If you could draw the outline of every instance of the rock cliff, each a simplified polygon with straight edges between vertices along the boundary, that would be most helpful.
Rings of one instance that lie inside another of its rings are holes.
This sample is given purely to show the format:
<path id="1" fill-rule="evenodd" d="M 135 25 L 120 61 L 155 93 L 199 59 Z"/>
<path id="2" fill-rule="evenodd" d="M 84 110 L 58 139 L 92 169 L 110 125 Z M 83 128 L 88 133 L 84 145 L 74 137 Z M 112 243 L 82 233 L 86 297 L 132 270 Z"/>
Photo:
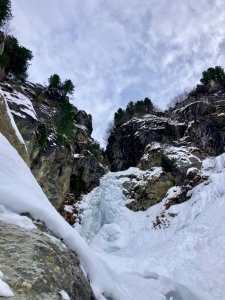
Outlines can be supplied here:
<path id="1" fill-rule="evenodd" d="M 211 88 L 209 85 L 204 93 L 199 93 L 196 91 L 191 92 L 185 100 L 164 112 L 153 112 L 140 118 L 133 118 L 127 122 L 115 128 L 109 138 L 109 143 L 107 148 L 107 152 L 111 165 L 112 170 L 123 170 L 131 166 L 136 166 L 144 152 L 146 146 L 152 142 L 160 142 L 164 144 L 177 145 L 189 145 L 197 147 L 207 155 L 218 155 L 224 152 L 225 140 L 224 124 L 225 116 L 225 90 L 221 85 Z"/>
<path id="2" fill-rule="evenodd" d="M 69 222 L 74 223 L 74 207 L 67 204 L 74 204 L 82 194 L 87 192 L 98 184 L 100 178 L 107 170 L 99 145 L 91 138 L 92 126 L 91 116 L 73 106 L 67 101 L 61 102 L 57 99 L 52 99 L 43 86 L 27 82 L 22 83 L 10 78 L 0 84 L 0 131 L 17 151 L 30 168 L 45 193 L 51 202 Z M 45 224 L 38 221 L 31 220 L 26 216 L 19 216 L 26 223 L 35 223 L 37 227 L 31 230 L 11 224 L 9 219 L 0 223 L 1 238 L 0 243 L 1 250 L 0 255 L 0 264 L 5 280 L 14 293 L 14 299 L 64 299 L 91 300 L 95 299 L 93 295 L 87 275 L 81 269 L 79 260 L 75 253 L 70 250 L 46 228 Z M 4 213 L 4 207 L 0 206 L 0 218 Z"/>
<path id="3" fill-rule="evenodd" d="M 35 84 L 29 82 L 21 83 L 14 79 L 9 79 L 1 84 L 2 93 L 8 105 L 24 141 L 27 151 L 20 149 L 21 147 L 16 146 L 21 155 L 29 164 L 31 170 L 52 204 L 64 214 L 64 202 L 67 204 L 72 204 L 76 202 L 82 194 L 88 192 L 99 183 L 99 178 L 107 171 L 107 167 L 104 162 L 101 149 L 91 136 L 92 128 L 92 118 L 85 111 L 81 111 L 67 101 L 63 101 L 51 97 L 48 93 L 47 89 L 41 85 Z M 1 110 L 1 121 L 5 110 L 4 106 Z"/>
<path id="4" fill-rule="evenodd" d="M 223 153 L 225 148 L 225 132 L 224 128 L 225 114 L 225 91 L 223 86 L 219 85 L 210 86 L 210 84 L 205 87 L 204 92 L 199 92 L 197 89 L 193 91 L 181 102 L 175 104 L 175 106 L 164 112 L 158 112 L 153 110 L 151 114 L 146 114 L 141 117 L 134 117 L 114 128 L 108 140 L 107 153 L 111 166 L 112 171 L 117 171 L 124 170 L 130 167 L 137 167 L 147 172 L 140 178 L 134 177 L 124 183 L 125 193 L 132 201 L 127 206 L 133 210 L 145 210 L 149 207 L 161 201 L 166 195 L 170 187 L 177 185 L 180 189 L 179 197 L 170 201 L 167 207 L 173 204 L 179 203 L 187 200 L 191 190 L 194 186 L 207 179 L 201 176 L 200 172 L 202 160 L 206 157 L 211 155 L 215 156 Z M 154 173 L 154 167 L 159 171 Z"/>

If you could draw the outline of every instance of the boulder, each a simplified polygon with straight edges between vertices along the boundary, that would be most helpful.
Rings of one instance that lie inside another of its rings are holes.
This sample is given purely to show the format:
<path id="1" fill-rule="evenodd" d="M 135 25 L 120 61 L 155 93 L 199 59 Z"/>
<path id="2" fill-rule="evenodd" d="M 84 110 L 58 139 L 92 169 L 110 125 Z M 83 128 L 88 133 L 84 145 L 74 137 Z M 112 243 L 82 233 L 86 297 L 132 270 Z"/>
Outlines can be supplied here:
<path id="1" fill-rule="evenodd" d="M 77 256 L 66 247 L 63 242 L 48 234 L 39 229 L 33 230 L 28 230 L 0 221 L 0 245 L 1 249 L 0 254 L 0 261 L 1 271 L 3 272 L 5 281 L 14 292 L 13 300 L 28 300 L 32 299 L 39 300 L 62 300 L 60 292 L 63 290 L 68 294 L 71 300 L 95 300 L 87 278 L 81 269 L 79 263 Z"/>

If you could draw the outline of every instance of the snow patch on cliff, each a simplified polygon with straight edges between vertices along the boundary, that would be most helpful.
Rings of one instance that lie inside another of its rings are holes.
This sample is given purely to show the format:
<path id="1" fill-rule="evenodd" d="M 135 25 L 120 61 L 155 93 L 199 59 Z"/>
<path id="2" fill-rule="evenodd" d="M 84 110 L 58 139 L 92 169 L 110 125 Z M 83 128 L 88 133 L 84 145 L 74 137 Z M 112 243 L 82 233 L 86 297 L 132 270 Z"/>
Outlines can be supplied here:
<path id="1" fill-rule="evenodd" d="M 4 97 L 3 98 L 3 102 L 4 100 L 5 102 L 5 103 L 7 111 L 7 113 L 10 119 L 12 125 L 19 140 L 22 144 L 26 144 L 25 143 L 21 134 L 20 135 L 20 131 L 18 129 L 13 117 L 8 105 L 7 100 L 6 102 L 5 99 L 4 95 L 1 89 L 0 87 L 0 96 Z"/>
<path id="2" fill-rule="evenodd" d="M 19 92 L 15 92 L 11 93 L 4 91 L 4 95 L 8 103 L 10 103 L 15 104 L 18 108 L 20 113 L 23 115 L 25 114 L 25 116 L 27 115 L 36 120 L 37 120 L 36 112 L 35 111 L 33 105 L 31 101 L 28 97 L 23 94 Z M 17 114 L 18 116 L 18 113 Z"/>

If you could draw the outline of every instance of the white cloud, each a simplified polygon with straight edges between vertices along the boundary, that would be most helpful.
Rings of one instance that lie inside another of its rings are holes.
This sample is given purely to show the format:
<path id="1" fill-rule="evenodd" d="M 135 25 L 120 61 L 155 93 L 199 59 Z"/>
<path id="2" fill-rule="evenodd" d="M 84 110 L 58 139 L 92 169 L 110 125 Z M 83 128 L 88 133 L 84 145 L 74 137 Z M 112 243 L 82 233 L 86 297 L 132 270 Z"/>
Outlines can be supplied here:
<path id="1" fill-rule="evenodd" d="M 95 132 L 94 137 L 101 139 L 107 122 L 120 106 L 124 107 L 130 100 L 140 99 L 146 96 L 151 97 L 158 106 L 165 107 L 170 99 L 185 88 L 195 85 L 198 81 L 203 70 L 210 66 L 219 65 L 225 66 L 224 44 L 225 38 L 225 2 L 221 0 L 210 1 L 206 0 L 166 0 L 162 1 L 150 0 L 116 0 L 112 1 L 94 0 L 67 0 L 63 1 L 57 0 L 28 0 L 12 0 L 14 18 L 13 23 L 21 43 L 32 50 L 34 54 L 33 64 L 30 68 L 30 76 L 34 81 L 45 82 L 52 73 L 57 73 L 63 78 L 71 78 L 76 86 L 75 104 L 93 115 Z"/>

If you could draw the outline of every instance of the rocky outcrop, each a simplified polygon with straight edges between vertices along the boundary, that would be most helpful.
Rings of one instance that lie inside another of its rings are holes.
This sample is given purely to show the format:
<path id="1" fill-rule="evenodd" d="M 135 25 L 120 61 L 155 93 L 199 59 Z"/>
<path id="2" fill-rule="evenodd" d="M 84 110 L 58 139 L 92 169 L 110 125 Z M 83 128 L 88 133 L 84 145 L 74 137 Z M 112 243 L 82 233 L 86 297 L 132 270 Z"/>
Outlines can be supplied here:
<path id="1" fill-rule="evenodd" d="M 145 210 L 151 206 L 161 201 L 167 197 L 165 204 L 165 210 L 161 214 L 166 215 L 165 211 L 171 206 L 181 203 L 189 199 L 189 195 L 192 189 L 197 185 L 208 180 L 200 172 L 203 159 L 210 155 L 218 155 L 223 153 L 225 149 L 225 90 L 223 86 L 219 85 L 205 86 L 204 93 L 197 90 L 192 92 L 181 102 L 176 104 L 173 108 L 161 113 L 152 111 L 151 113 L 138 118 L 136 117 L 114 127 L 108 140 L 107 153 L 112 171 L 118 171 L 126 169 L 130 167 L 137 167 L 145 172 L 144 175 L 132 177 L 124 182 L 124 194 L 130 198 L 130 202 L 127 206 L 134 211 Z M 180 191 L 175 196 L 169 197 L 165 196 L 172 186 L 176 186 Z M 155 224 L 156 228 L 159 224 L 159 220 L 165 217 L 160 217 Z M 154 174 L 154 170 L 158 170 L 161 169 L 161 172 Z"/>
<path id="2" fill-rule="evenodd" d="M 143 155 L 139 162 L 138 167 L 143 170 L 147 170 L 153 167 L 157 166 L 161 166 L 166 172 L 170 172 L 174 177 L 174 182 L 179 185 L 185 180 L 187 175 L 187 171 L 191 168 L 195 168 L 199 170 L 201 169 L 201 162 L 204 157 L 204 155 L 200 149 L 195 147 L 179 146 L 181 147 L 172 146 L 165 144 L 155 143 L 151 143 L 146 147 Z"/>
<path id="3" fill-rule="evenodd" d="M 124 190 L 124 194 L 132 201 L 126 206 L 134 211 L 145 210 L 154 205 L 162 201 L 162 200 L 166 195 L 169 189 L 174 186 L 179 186 L 182 191 L 181 195 L 172 202 L 168 202 L 172 205 L 183 202 L 188 199 L 187 194 L 193 187 L 207 179 L 201 175 L 200 171 L 201 167 L 201 159 L 203 159 L 203 154 L 198 148 L 181 146 L 181 147 L 170 146 L 168 144 L 152 143 L 146 147 L 143 155 L 139 162 L 138 166 L 143 172 L 137 175 L 133 174 L 125 177 L 125 180 L 123 184 Z"/>
<path id="4" fill-rule="evenodd" d="M 155 115 L 147 115 L 142 118 L 134 118 L 117 128 L 113 131 L 108 140 L 107 153 L 111 167 L 112 171 L 124 170 L 132 166 L 137 166 L 138 163 L 143 154 L 145 147 L 149 144 L 153 142 L 168 143 L 175 139 L 177 140 L 183 136 L 186 128 L 185 124 L 181 124 L 173 121 L 168 118 L 162 117 Z"/>
<path id="5" fill-rule="evenodd" d="M 168 144 L 174 146 L 190 146 L 198 148 L 206 155 L 218 155 L 224 152 L 225 146 L 225 129 L 224 125 L 225 117 L 225 88 L 219 85 L 206 87 L 206 91 L 202 94 L 196 91 L 190 93 L 186 99 L 163 113 L 154 112 L 150 115 L 146 115 L 138 118 L 133 118 L 129 121 L 115 128 L 108 139 L 107 154 L 113 171 L 123 170 L 129 167 L 138 165 L 139 161 L 143 154 L 146 146 L 153 142 L 159 142 L 163 144 Z"/>
<path id="6" fill-rule="evenodd" d="M 173 120 L 177 121 L 182 122 L 188 125 L 187 129 L 184 135 L 189 140 L 189 144 L 191 144 L 201 149 L 207 155 L 218 155 L 224 152 L 225 142 L 224 120 L 225 110 L 225 91 L 223 86 L 219 85 L 210 86 L 210 85 L 205 87 L 206 91 L 202 94 L 199 95 L 197 92 L 192 92 L 183 103 L 178 103 L 175 107 L 170 109 L 164 113 L 168 116 L 169 114 Z"/>
<path id="7" fill-rule="evenodd" d="M 77 256 L 67 248 L 63 242 L 39 229 L 28 230 L 0 221 L 0 245 L 1 249 L 0 254 L 0 262 L 1 270 L 4 275 L 4 279 L 13 291 L 14 295 L 13 299 L 18 300 L 28 300 L 32 299 L 41 300 L 62 300 L 60 292 L 65 291 L 71 300 L 93 300 L 95 299 L 90 288 L 89 282 L 80 267 Z M 6 299 L 4 296 L 0 298 Z"/>
<path id="8" fill-rule="evenodd" d="M 91 116 L 84 111 L 80 111 L 67 101 L 63 101 L 59 99 L 51 98 L 45 87 L 27 82 L 23 83 L 19 82 L 14 79 L 8 79 L 0 86 L 6 99 L 17 126 L 25 142 L 27 151 L 29 156 L 30 168 L 48 198 L 57 209 L 61 209 L 68 194 L 70 195 L 70 202 L 74 203 L 79 199 L 82 194 L 87 192 L 98 184 L 100 177 L 106 173 L 107 167 L 104 161 L 100 147 L 91 137 L 92 129 L 92 121 Z M 1 119 L 3 114 L 1 110 Z M 73 202 L 71 196 L 73 193 Z M 20 150 L 20 154 L 24 157 Z"/>
<path id="9" fill-rule="evenodd" d="M 128 181 L 126 180 L 123 184 L 124 189 L 124 193 L 128 198 L 133 199 L 127 206 L 129 208 L 134 211 L 145 210 L 154 205 L 160 202 L 167 192 L 169 188 L 174 185 L 174 177 L 169 173 L 164 172 L 161 168 L 153 168 L 148 172 L 147 172 L 142 175 L 137 175 L 127 176 L 131 179 Z"/>
<path id="10" fill-rule="evenodd" d="M 204 155 L 200 149 L 195 147 L 188 147 L 182 146 L 178 147 L 165 144 L 156 143 L 152 143 L 147 145 L 144 151 L 144 153 L 139 162 L 138 167 L 143 170 L 147 170 L 155 166 L 159 166 L 163 163 L 161 159 L 164 159 L 173 163 L 172 170 L 176 170 L 182 174 L 186 175 L 188 169 L 194 167 L 200 170 L 201 166 L 201 161 Z"/>
<path id="11" fill-rule="evenodd" d="M 209 103 L 207 98 L 203 98 L 201 101 L 196 99 L 196 101 L 195 102 L 191 102 L 185 106 L 180 109 L 175 109 L 172 113 L 172 118 L 177 120 L 177 121 L 186 123 L 186 124 L 191 121 L 204 121 L 205 117 L 210 114 L 216 111 L 216 107 Z"/>

